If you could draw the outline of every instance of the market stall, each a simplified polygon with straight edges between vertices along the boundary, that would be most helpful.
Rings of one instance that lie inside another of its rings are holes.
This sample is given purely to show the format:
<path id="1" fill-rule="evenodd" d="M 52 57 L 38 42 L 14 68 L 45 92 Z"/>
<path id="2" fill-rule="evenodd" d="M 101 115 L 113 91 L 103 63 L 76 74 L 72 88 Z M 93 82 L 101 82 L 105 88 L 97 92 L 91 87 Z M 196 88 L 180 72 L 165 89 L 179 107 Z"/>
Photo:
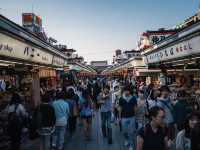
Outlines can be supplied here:
<path id="1" fill-rule="evenodd" d="M 172 90 L 176 90 L 183 89 L 189 94 L 188 98 L 190 103 L 199 100 L 200 82 L 199 83 L 200 73 L 200 35 L 200 22 L 196 22 L 198 23 L 193 24 L 170 36 L 164 40 L 143 51 L 144 59 L 145 63 L 148 65 L 148 69 L 159 69 L 162 71 L 158 75 L 158 81 L 159 85 L 169 85 Z"/>

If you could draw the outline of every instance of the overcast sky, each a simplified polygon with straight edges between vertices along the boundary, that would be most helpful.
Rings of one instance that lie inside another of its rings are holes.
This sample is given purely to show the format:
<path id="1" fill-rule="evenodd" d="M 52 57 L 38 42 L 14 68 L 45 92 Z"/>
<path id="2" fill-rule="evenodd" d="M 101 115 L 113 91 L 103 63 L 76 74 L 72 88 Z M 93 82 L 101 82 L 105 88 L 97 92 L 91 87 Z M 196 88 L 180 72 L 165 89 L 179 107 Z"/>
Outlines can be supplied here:
<path id="1" fill-rule="evenodd" d="M 89 62 L 93 60 L 108 60 L 110 63 L 116 49 L 128 50 L 136 48 L 137 42 L 141 33 L 147 30 L 155 30 L 162 27 L 166 28 L 170 28 L 181 22 L 188 17 L 194 15 L 197 11 L 200 5 L 200 0 L 1 0 L 0 9 L 0 13 L 15 22 L 21 25 L 22 23 L 21 14 L 24 12 L 33 12 L 41 17 L 42 19 L 44 29 L 48 36 L 55 38 L 60 44 L 66 44 L 70 48 L 76 49 L 79 55 L 81 55 Z"/>

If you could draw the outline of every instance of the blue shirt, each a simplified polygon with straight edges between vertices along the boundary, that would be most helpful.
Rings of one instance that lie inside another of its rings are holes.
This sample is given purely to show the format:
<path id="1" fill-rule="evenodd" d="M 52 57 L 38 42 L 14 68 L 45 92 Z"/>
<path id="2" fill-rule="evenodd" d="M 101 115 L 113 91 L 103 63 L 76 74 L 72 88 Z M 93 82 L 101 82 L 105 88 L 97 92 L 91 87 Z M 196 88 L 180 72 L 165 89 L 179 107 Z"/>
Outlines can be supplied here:
<path id="1" fill-rule="evenodd" d="M 56 119 L 56 126 L 66 126 L 67 124 L 67 122 L 69 115 L 70 112 L 69 105 L 68 103 L 61 99 L 58 100 L 54 102 L 53 101 L 53 106 L 55 111 Z"/>

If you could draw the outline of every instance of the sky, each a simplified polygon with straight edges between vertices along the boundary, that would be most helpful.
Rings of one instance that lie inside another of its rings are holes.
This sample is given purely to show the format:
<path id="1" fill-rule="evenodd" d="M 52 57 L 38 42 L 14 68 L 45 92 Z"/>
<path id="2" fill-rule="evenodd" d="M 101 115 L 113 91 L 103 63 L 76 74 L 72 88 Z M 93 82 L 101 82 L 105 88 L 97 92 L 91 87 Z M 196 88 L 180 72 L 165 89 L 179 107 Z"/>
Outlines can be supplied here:
<path id="1" fill-rule="evenodd" d="M 86 61 L 101 60 L 107 60 L 110 64 L 116 49 L 128 50 L 135 49 L 141 33 L 147 30 L 156 30 L 159 28 L 164 28 L 168 29 L 180 23 L 187 18 L 195 14 L 200 6 L 200 0 L 0 0 L 0 14 L 1 14 L 18 24 L 22 24 L 21 14 L 24 12 L 33 12 L 41 17 L 44 29 L 48 36 L 55 38 L 61 44 L 67 45 L 67 47 L 76 49 L 78 54 L 84 57 Z"/>

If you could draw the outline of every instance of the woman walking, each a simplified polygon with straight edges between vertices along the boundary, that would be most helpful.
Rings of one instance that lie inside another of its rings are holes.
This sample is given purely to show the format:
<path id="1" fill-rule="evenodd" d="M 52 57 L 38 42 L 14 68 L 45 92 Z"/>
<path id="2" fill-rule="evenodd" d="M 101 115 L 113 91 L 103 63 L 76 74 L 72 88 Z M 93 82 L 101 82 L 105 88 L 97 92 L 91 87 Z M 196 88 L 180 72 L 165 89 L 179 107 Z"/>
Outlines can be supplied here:
<path id="1" fill-rule="evenodd" d="M 143 91 L 139 91 L 138 96 L 137 104 L 136 115 L 136 121 L 138 125 L 137 129 L 138 128 L 139 129 L 143 127 L 144 127 L 144 124 L 145 126 L 147 120 L 146 116 L 148 115 L 147 101 L 145 100 L 144 93 Z"/>
<path id="2" fill-rule="evenodd" d="M 92 120 L 93 108 L 93 104 L 90 96 L 89 95 L 89 94 L 86 89 L 85 91 L 83 91 L 82 95 L 83 103 L 81 105 L 81 110 L 80 114 L 83 121 L 84 129 L 84 135 L 86 140 L 90 140 L 91 138 L 91 128 Z"/>
<path id="3" fill-rule="evenodd" d="M 200 114 L 198 113 L 194 113 L 193 111 L 187 118 L 185 122 L 183 130 L 182 130 L 177 134 L 176 141 L 176 150 L 196 150 L 200 148 L 198 143 L 199 143 L 199 132 L 196 130 L 199 128 L 200 118 Z M 198 136 L 196 136 L 197 134 Z"/>

